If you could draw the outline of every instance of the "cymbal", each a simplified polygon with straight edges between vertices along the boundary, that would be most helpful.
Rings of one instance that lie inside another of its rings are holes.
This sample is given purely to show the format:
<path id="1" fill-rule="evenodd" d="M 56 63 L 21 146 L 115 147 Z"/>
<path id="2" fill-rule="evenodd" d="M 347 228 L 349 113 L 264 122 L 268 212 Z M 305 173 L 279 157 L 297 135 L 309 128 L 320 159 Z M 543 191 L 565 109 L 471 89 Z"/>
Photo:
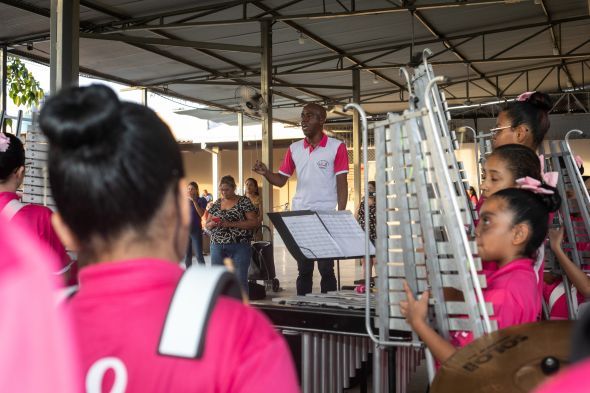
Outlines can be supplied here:
<path id="1" fill-rule="evenodd" d="M 483 336 L 461 349 L 445 362 L 437 372 L 431 388 L 431 393 L 514 392 L 529 392 L 545 380 L 545 378 L 568 363 L 571 343 L 571 334 L 573 325 L 572 321 L 544 321 L 540 322 L 514 326 Z"/>

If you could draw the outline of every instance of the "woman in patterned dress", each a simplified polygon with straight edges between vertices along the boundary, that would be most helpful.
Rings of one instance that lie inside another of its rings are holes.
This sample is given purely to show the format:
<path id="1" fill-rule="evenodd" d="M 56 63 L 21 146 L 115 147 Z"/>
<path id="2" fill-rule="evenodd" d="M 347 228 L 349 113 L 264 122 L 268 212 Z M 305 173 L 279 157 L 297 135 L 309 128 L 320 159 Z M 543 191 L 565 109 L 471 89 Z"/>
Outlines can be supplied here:
<path id="1" fill-rule="evenodd" d="M 259 225 L 255 228 L 254 233 L 254 240 L 258 241 L 262 240 L 262 232 L 259 230 L 263 220 L 262 197 L 259 191 L 258 182 L 253 178 L 248 178 L 245 182 L 245 195 L 250 199 L 252 203 L 257 209 L 257 217 Z"/>
<path id="2" fill-rule="evenodd" d="M 376 235 L 376 200 L 375 195 L 376 189 L 376 185 L 375 181 L 370 181 L 368 184 L 368 192 L 369 196 L 368 200 L 369 212 L 369 237 L 374 246 L 375 243 Z M 365 213 L 364 206 L 365 200 L 364 197 L 361 201 L 357 214 L 357 219 L 361 227 L 365 230 Z M 365 259 L 361 259 L 362 271 L 362 277 L 365 277 Z M 370 269 L 372 270 L 374 263 L 374 257 L 372 257 L 370 263 Z"/>
<path id="3" fill-rule="evenodd" d="M 235 195 L 236 183 L 232 176 L 227 175 L 221 178 L 219 185 L 219 193 L 221 197 L 209 208 L 206 228 L 210 230 L 211 242 L 211 261 L 213 265 L 223 265 L 224 258 L 231 258 L 234 263 L 236 274 L 245 292 L 248 293 L 248 269 L 251 258 L 251 246 L 252 230 L 258 226 L 257 210 L 248 197 Z"/>

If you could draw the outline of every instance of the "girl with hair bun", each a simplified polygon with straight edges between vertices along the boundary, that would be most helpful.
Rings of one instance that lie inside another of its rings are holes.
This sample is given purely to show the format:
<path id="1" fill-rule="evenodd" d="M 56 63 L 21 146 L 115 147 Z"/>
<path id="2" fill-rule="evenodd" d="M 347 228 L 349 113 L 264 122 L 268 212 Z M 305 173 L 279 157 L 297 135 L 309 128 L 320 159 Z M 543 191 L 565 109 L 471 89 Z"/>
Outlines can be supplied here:
<path id="1" fill-rule="evenodd" d="M 134 103 L 120 102 L 114 92 L 105 86 L 67 88 L 47 101 L 40 114 L 40 126 L 50 142 L 48 156 L 50 181 L 58 211 L 54 219 L 56 230 L 64 242 L 76 250 L 84 267 L 79 274 L 80 289 L 66 302 L 73 316 L 88 391 L 107 391 L 115 384 L 128 393 L 173 392 L 228 392 L 254 386 L 261 392 L 297 392 L 298 388 L 293 366 L 285 343 L 262 314 L 234 299 L 220 296 L 210 310 L 202 357 L 194 359 L 160 355 L 157 351 L 172 297 L 183 272 L 178 263 L 186 252 L 190 216 L 185 194 L 184 171 L 180 151 L 169 129 L 151 109 Z M 113 365 L 109 373 L 105 364 Z"/>
<path id="2" fill-rule="evenodd" d="M 31 204 L 22 204 L 16 192 L 23 182 L 25 174 L 25 152 L 21 140 L 16 136 L 0 131 L 0 216 L 4 216 L 6 220 L 28 229 L 34 237 L 38 238 L 50 247 L 57 255 L 61 263 L 60 269 L 68 265 L 70 260 L 63 246 L 55 232 L 51 224 L 52 211 L 48 207 Z"/>
<path id="3" fill-rule="evenodd" d="M 497 261 L 498 269 L 487 276 L 487 287 L 483 289 L 483 295 L 486 302 L 492 303 L 494 311 L 491 319 L 497 320 L 498 329 L 536 321 L 541 309 L 539 300 L 540 296 L 536 273 L 533 268 L 533 262 L 538 249 L 547 235 L 549 214 L 559 208 L 561 199 L 554 188 L 529 178 L 522 178 L 517 182 L 523 188 L 509 188 L 498 191 L 486 199 L 480 212 L 480 219 L 476 229 L 476 239 L 479 255 L 482 259 Z M 455 353 L 458 347 L 463 347 L 473 339 L 471 332 L 454 332 L 451 342 L 447 341 L 428 325 L 426 321 L 429 294 L 426 290 L 419 299 L 415 299 L 409 287 L 404 283 L 407 300 L 400 302 L 400 309 L 403 316 L 428 347 L 436 359 L 442 363 Z"/>
<path id="4" fill-rule="evenodd" d="M 490 130 L 493 135 L 493 146 L 494 148 L 507 144 L 522 144 L 536 151 L 542 142 L 550 127 L 549 113 L 553 105 L 551 99 L 547 94 L 540 92 L 527 92 L 520 95 L 515 101 L 508 104 L 499 114 L 496 121 L 496 126 Z"/>

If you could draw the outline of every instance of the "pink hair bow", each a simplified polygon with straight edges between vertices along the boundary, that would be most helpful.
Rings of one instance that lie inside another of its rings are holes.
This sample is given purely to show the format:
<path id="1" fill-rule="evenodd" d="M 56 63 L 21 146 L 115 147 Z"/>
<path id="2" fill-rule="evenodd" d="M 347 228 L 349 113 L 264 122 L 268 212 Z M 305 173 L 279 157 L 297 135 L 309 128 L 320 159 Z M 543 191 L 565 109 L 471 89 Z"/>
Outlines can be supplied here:
<path id="1" fill-rule="evenodd" d="M 0 132 L 0 152 L 6 152 L 10 145 L 10 140 L 4 133 Z"/>
<path id="2" fill-rule="evenodd" d="M 544 194 L 549 195 L 554 194 L 554 190 L 549 190 L 542 187 L 542 182 L 536 179 L 527 176 L 523 178 L 517 179 L 516 182 L 519 186 L 519 188 L 523 189 L 528 190 L 536 194 Z M 550 186 L 554 187 L 557 181 L 557 172 L 550 172 L 543 175 L 544 181 Z M 546 177 L 549 181 L 544 180 Z"/>
<path id="3" fill-rule="evenodd" d="M 519 95 L 516 99 L 516 101 L 525 102 L 529 100 L 529 98 L 537 91 L 533 91 L 531 92 L 525 92 Z"/>
<path id="4" fill-rule="evenodd" d="M 538 156 L 540 161 L 541 173 L 542 178 L 544 183 L 549 185 L 553 187 L 556 187 L 558 178 L 558 172 L 545 172 L 545 159 L 543 154 L 542 154 Z"/>

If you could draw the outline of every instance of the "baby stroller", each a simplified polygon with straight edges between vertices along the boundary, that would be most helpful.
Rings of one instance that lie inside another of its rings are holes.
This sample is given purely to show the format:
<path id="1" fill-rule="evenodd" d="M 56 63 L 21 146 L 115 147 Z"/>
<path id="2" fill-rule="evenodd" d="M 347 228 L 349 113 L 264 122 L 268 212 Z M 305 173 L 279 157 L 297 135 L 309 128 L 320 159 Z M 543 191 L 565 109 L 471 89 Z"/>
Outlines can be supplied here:
<path id="1" fill-rule="evenodd" d="M 264 239 L 264 232 L 266 231 L 269 240 L 256 240 L 251 243 L 252 253 L 251 261 L 248 272 L 248 281 L 255 283 L 260 280 L 264 281 L 264 285 L 267 291 L 268 290 L 272 289 L 273 292 L 278 292 L 280 288 L 280 283 L 276 276 L 273 252 L 273 247 L 271 239 L 271 232 L 269 226 L 263 225 L 255 231 L 254 239 L 257 238 L 256 234 L 258 233 L 262 234 L 262 239 Z"/>

